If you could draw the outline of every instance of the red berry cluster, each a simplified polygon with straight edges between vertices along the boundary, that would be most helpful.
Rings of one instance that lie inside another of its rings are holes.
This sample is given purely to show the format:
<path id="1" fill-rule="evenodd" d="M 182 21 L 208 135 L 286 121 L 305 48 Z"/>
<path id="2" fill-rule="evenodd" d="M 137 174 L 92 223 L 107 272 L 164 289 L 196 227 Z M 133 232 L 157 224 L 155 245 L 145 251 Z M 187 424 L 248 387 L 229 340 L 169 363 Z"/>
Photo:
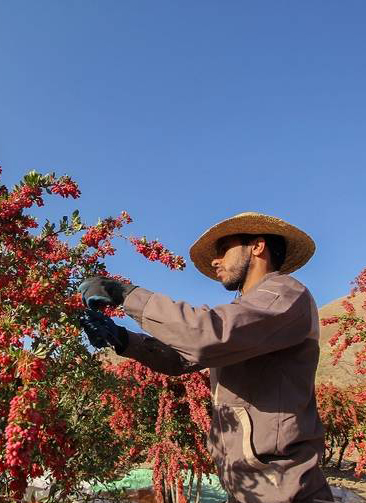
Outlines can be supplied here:
<path id="1" fill-rule="evenodd" d="M 75 199 L 80 197 L 81 193 L 79 189 L 77 184 L 68 176 L 64 176 L 55 181 L 50 188 L 51 192 L 52 192 L 66 198 L 70 196 Z"/>
<path id="2" fill-rule="evenodd" d="M 130 239 L 132 244 L 134 245 L 137 252 L 145 256 L 148 260 L 153 261 L 159 261 L 163 264 L 171 269 L 182 270 L 186 265 L 184 260 L 182 256 L 175 255 L 164 247 L 159 241 L 155 240 L 151 241 L 147 241 L 145 237 L 141 238 L 134 237 Z"/>
<path id="3" fill-rule="evenodd" d="M 24 208 L 29 208 L 35 203 L 39 206 L 43 206 L 44 202 L 41 196 L 42 194 L 42 189 L 38 187 L 32 187 L 25 185 L 19 188 L 18 188 L 7 197 L 2 198 L 0 202 L 0 219 L 6 220 L 14 217 L 19 215 Z M 31 225 L 34 226 L 34 220 Z"/>
<path id="4" fill-rule="evenodd" d="M 18 394 L 11 400 L 7 426 L 5 430 L 6 444 L 6 450 L 5 465 L 13 479 L 10 484 L 15 498 L 20 498 L 25 490 L 27 483 L 27 476 L 32 470 L 32 456 L 43 420 L 41 414 L 35 409 L 38 399 L 38 392 L 34 387 L 27 390 L 20 390 Z"/>

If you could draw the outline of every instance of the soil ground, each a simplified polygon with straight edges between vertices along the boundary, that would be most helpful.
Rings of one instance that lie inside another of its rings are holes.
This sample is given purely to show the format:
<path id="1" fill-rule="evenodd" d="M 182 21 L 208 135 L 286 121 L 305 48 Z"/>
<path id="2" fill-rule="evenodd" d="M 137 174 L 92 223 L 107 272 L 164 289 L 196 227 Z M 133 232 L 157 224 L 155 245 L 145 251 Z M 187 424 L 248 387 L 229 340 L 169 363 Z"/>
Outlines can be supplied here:
<path id="1" fill-rule="evenodd" d="M 366 475 L 359 478 L 354 475 L 354 463 L 347 461 L 342 464 L 341 470 L 332 466 L 323 468 L 326 477 L 328 482 L 331 486 L 342 487 L 350 490 L 354 492 L 359 496 L 363 498 L 366 503 Z"/>

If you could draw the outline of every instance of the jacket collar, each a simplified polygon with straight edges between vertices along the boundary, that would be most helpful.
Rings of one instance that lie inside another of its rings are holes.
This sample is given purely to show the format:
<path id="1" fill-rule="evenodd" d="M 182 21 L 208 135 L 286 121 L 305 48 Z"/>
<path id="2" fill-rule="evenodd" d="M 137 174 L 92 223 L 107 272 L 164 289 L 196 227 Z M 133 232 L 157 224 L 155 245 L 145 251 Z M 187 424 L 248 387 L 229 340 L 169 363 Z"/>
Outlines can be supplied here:
<path id="1" fill-rule="evenodd" d="M 274 277 L 281 275 L 282 274 L 278 271 L 275 271 L 268 273 L 265 275 L 254 285 L 244 294 L 239 296 L 232 301 L 232 303 L 239 303 L 242 298 L 243 298 L 251 292 L 255 290 L 266 281 L 271 278 Z"/>

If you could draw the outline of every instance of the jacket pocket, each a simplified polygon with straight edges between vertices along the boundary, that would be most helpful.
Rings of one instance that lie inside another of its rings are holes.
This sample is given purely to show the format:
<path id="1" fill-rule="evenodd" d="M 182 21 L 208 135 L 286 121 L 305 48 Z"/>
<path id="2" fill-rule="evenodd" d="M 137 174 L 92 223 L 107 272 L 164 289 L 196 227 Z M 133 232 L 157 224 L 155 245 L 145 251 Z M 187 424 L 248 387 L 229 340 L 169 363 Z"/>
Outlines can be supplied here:
<path id="1" fill-rule="evenodd" d="M 242 446 L 243 460 L 248 469 L 256 472 L 260 472 L 260 476 L 267 481 L 267 483 L 279 489 L 282 479 L 281 471 L 272 462 L 266 463 L 262 462 L 256 455 L 253 448 L 253 438 L 252 421 L 248 411 L 245 407 L 233 407 L 233 411 L 241 426 L 242 432 Z M 233 468 L 235 471 L 235 464 L 237 464 L 237 469 L 240 469 L 240 463 L 234 463 Z"/>
<path id="2" fill-rule="evenodd" d="M 269 464 L 261 462 L 257 457 L 254 452 L 252 444 L 252 439 L 253 435 L 252 428 L 252 423 L 248 411 L 243 407 L 232 407 L 235 414 L 241 426 L 242 432 L 242 443 L 241 447 L 243 459 L 250 467 L 260 471 L 267 470 L 270 466 Z"/>
<path id="3" fill-rule="evenodd" d="M 211 443 L 215 445 L 214 453 L 214 457 L 223 486 L 227 490 L 229 494 L 234 495 L 237 501 L 242 501 L 243 495 L 247 489 L 247 484 L 261 484 L 265 481 L 272 486 L 279 489 L 282 479 L 281 469 L 271 462 L 265 464 L 256 456 L 253 441 L 252 421 L 246 408 L 242 406 L 230 406 L 222 403 L 215 411 L 214 419 L 212 423 L 211 438 Z"/>

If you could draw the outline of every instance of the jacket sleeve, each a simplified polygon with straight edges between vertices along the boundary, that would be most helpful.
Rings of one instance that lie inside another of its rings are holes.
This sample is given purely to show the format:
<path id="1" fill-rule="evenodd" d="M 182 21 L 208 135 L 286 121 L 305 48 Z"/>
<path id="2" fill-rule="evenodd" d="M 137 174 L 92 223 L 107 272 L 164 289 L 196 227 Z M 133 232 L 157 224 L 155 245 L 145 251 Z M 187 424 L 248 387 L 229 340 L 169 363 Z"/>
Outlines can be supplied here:
<path id="1" fill-rule="evenodd" d="M 135 359 L 144 365 L 148 366 L 151 370 L 171 376 L 176 376 L 201 370 L 204 369 L 199 364 L 195 364 L 184 359 L 177 351 L 154 338 L 147 335 L 128 331 L 129 338 L 129 342 L 128 346 L 121 356 Z"/>
<path id="2" fill-rule="evenodd" d="M 166 296 L 139 288 L 135 289 L 126 299 L 124 306 L 125 312 L 139 323 L 146 332 L 178 352 L 184 359 L 204 367 L 219 367 L 234 364 L 244 360 L 299 344 L 311 333 L 311 318 L 310 295 L 307 289 L 288 275 L 284 280 L 270 283 L 270 288 L 264 284 L 230 304 L 220 305 L 212 309 L 206 308 L 195 308 L 184 302 L 175 302 Z"/>

